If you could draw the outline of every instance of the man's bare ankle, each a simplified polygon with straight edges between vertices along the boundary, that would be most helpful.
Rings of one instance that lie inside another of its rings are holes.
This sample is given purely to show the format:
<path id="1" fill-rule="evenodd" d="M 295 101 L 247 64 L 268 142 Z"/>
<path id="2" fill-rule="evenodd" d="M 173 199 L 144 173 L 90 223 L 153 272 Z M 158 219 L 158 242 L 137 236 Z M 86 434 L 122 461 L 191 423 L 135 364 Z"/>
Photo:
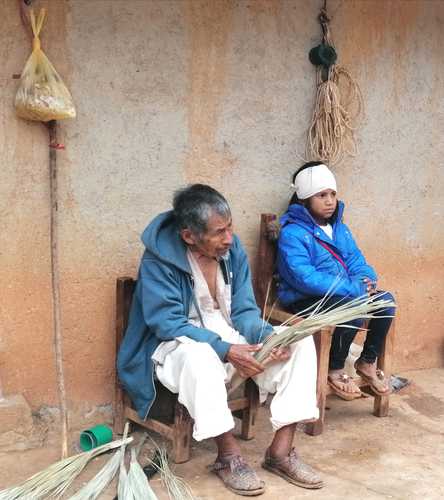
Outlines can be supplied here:
<path id="1" fill-rule="evenodd" d="M 241 456 L 241 453 L 239 452 L 226 452 L 222 453 L 218 453 L 217 456 L 216 460 L 218 461 L 227 462 L 231 460 L 233 458 L 237 456 Z"/>
<path id="2" fill-rule="evenodd" d="M 220 460 L 226 461 L 235 456 L 241 456 L 241 451 L 236 439 L 232 433 L 228 432 L 217 437 L 215 439 L 218 451 L 217 460 L 222 459 Z"/>

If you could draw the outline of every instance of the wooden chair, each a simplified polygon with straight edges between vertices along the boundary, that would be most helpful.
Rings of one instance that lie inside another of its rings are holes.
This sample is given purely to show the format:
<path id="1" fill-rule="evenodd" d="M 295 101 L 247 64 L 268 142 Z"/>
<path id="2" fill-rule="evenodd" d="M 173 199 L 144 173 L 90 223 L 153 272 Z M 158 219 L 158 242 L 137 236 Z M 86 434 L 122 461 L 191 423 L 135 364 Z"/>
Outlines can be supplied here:
<path id="1" fill-rule="evenodd" d="M 177 399 L 177 395 L 172 393 L 156 380 L 156 386 L 157 396 L 146 420 L 142 420 L 133 408 L 130 400 L 116 377 L 116 385 L 114 407 L 114 431 L 121 433 L 126 419 L 147 429 L 154 431 L 171 442 L 172 448 L 171 456 L 175 463 L 182 463 L 190 460 L 190 455 L 193 421 L 187 410 Z M 257 388 L 252 380 L 247 380 L 244 386 L 244 396 L 231 398 L 228 403 L 233 415 L 241 420 L 241 438 L 247 440 L 254 438 L 254 429 L 256 413 L 259 406 L 259 397 Z M 133 294 L 136 286 L 136 281 L 128 277 L 117 278 L 116 289 L 116 354 L 119 348 L 128 324 L 129 313 Z"/>
<path id="2" fill-rule="evenodd" d="M 276 298 L 276 278 L 275 271 L 277 228 L 277 218 L 275 214 L 261 214 L 259 243 L 257 256 L 254 286 L 257 303 L 265 310 L 265 318 L 270 317 L 271 324 L 280 324 L 292 316 L 276 303 L 273 308 L 269 305 L 274 303 Z M 330 346 L 334 328 L 327 328 L 314 334 L 314 339 L 317 351 L 318 374 L 317 379 L 317 398 L 320 415 L 319 420 L 306 426 L 306 432 L 311 435 L 318 435 L 322 433 L 324 425 L 326 396 L 334 393 L 327 383 Z M 394 333 L 394 321 L 386 338 L 381 354 L 378 359 L 378 368 L 382 370 L 388 378 L 390 378 Z M 389 396 L 380 396 L 374 395 L 374 415 L 380 417 L 387 416 L 389 407 Z M 363 390 L 373 396 L 368 384 L 359 377 L 353 380 Z M 267 304 L 265 304 L 269 283 L 272 283 Z"/>

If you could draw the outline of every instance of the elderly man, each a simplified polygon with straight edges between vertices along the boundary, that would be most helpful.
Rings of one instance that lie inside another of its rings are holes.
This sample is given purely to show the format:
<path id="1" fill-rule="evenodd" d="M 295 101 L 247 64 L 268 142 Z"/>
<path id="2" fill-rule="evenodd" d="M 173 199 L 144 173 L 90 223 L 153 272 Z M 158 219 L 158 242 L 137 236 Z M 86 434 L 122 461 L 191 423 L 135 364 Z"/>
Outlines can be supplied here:
<path id="1" fill-rule="evenodd" d="M 226 385 L 236 368 L 244 376 L 253 378 L 263 393 L 274 393 L 270 408 L 272 426 L 275 433 L 261 466 L 292 483 L 307 488 L 320 488 L 323 484 L 315 471 L 300 460 L 292 446 L 296 423 L 317 418 L 316 391 L 316 355 L 312 338 L 307 338 L 290 348 L 274 350 L 271 362 L 264 366 L 255 360 L 254 353 L 261 349 L 261 342 L 274 331 L 271 326 L 263 323 L 254 298 L 247 256 L 233 230 L 230 208 L 222 195 L 209 186 L 196 184 L 176 192 L 173 203 L 173 210 L 159 215 L 148 226 L 141 237 L 146 248 L 142 259 L 128 326 L 118 357 L 119 376 L 141 418 L 146 418 L 155 397 L 153 376 L 171 391 L 178 394 L 179 401 L 185 406 L 194 420 L 193 436 L 197 441 L 214 437 L 219 452 L 212 469 L 231 491 L 246 496 L 258 495 L 264 492 L 264 483 L 242 457 L 240 448 L 232 433 L 234 422 L 227 403 Z"/>

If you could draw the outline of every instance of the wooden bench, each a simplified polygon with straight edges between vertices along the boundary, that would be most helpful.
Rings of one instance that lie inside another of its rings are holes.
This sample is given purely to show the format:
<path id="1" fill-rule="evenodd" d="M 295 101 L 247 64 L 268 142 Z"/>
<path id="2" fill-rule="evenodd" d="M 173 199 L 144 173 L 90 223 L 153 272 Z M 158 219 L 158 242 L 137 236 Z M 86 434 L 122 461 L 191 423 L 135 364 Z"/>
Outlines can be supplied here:
<path id="1" fill-rule="evenodd" d="M 275 270 L 277 230 L 277 216 L 273 214 L 262 214 L 261 219 L 254 285 L 257 303 L 262 308 L 265 318 L 269 317 L 272 324 L 281 324 L 292 316 L 276 303 L 272 308 L 276 300 L 276 277 Z M 326 397 L 334 392 L 327 383 L 330 347 L 332 335 L 334 328 L 326 328 L 313 335 L 317 351 L 318 360 L 317 393 L 317 398 L 320 415 L 319 420 L 311 424 L 306 424 L 306 432 L 312 435 L 320 435 L 323 431 L 324 425 Z M 377 363 L 379 368 L 390 378 L 394 333 L 394 321 L 393 321 Z M 389 396 L 380 396 L 374 395 L 365 381 L 358 377 L 353 380 L 367 393 L 374 396 L 374 415 L 380 417 L 387 416 L 389 407 Z M 270 293 L 266 304 L 266 299 L 268 288 Z"/>
<path id="2" fill-rule="evenodd" d="M 177 395 L 172 393 L 156 380 L 156 386 L 157 396 L 146 420 L 142 420 L 133 408 L 129 398 L 122 388 L 116 376 L 116 385 L 114 405 L 114 431 L 121 434 L 126 419 L 147 429 L 154 431 L 171 442 L 172 448 L 171 457 L 175 463 L 182 463 L 190 460 L 190 454 L 192 435 L 193 421 L 187 410 L 177 399 Z M 247 440 L 254 438 L 254 428 L 256 415 L 259 404 L 259 397 L 257 387 L 252 380 L 247 380 L 242 389 L 245 394 L 229 399 L 228 405 L 234 416 L 241 419 L 241 438 Z M 136 281 L 129 277 L 122 277 L 117 279 L 116 286 L 116 355 L 127 327 L 132 298 L 136 285 Z"/>

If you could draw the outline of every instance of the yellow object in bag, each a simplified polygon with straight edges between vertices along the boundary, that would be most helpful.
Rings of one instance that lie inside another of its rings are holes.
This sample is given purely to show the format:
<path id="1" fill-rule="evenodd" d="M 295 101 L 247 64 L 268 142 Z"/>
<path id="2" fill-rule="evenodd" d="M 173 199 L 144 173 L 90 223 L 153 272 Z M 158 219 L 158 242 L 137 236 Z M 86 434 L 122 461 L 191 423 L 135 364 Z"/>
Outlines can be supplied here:
<path id="1" fill-rule="evenodd" d="M 75 117 L 76 113 L 71 94 L 53 66 L 41 49 L 39 36 L 45 17 L 45 9 L 41 9 L 37 21 L 32 10 L 30 14 L 32 29 L 34 35 L 33 42 L 33 50 L 22 73 L 20 85 L 15 98 L 15 108 L 18 116 L 30 120 L 47 122 L 48 121 Z"/>

